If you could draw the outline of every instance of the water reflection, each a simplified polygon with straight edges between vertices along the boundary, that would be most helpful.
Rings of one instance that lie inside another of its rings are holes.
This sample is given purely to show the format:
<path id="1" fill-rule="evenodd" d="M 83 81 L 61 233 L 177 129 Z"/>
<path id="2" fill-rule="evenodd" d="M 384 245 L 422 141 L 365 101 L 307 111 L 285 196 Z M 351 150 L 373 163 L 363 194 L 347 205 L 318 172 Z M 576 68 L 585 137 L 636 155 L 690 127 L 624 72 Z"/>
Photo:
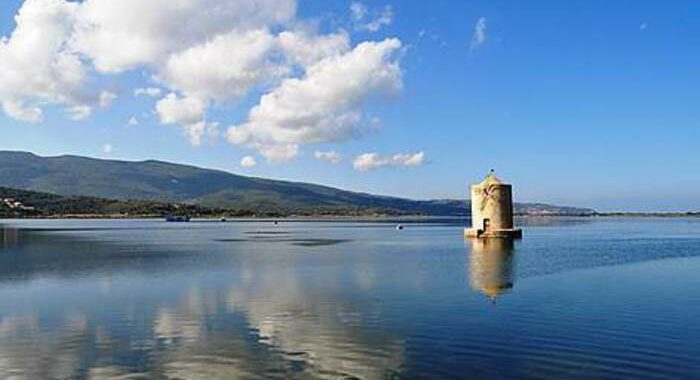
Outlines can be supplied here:
<path id="1" fill-rule="evenodd" d="M 50 326 L 43 325 L 38 316 L 10 315 L 0 319 L 0 378 L 7 379 L 62 379 L 75 378 L 83 364 L 81 358 L 88 347 L 90 340 L 87 327 L 87 322 L 82 315 L 75 314 L 53 321 Z"/>
<path id="2" fill-rule="evenodd" d="M 53 229 L 23 229 L 0 224 L 0 284 L 4 282 L 10 283 L 18 280 L 29 281 L 50 276 L 55 276 L 60 278 L 109 273 L 113 271 L 138 271 L 151 273 L 172 270 L 176 267 L 191 269 L 202 262 L 193 258 L 198 252 L 182 252 L 173 247 L 166 248 L 155 245 L 150 245 L 131 240 L 114 242 L 88 235 L 84 236 L 77 235 L 78 228 L 70 234 L 70 229 L 63 230 Z"/>
<path id="3" fill-rule="evenodd" d="M 0 378 L 30 379 L 57 378 L 214 378 L 350 378 L 379 379 L 394 376 L 401 371 L 405 356 L 404 340 L 385 326 L 379 326 L 376 301 L 361 294 L 348 295 L 344 278 L 331 269 L 321 272 L 312 281 L 302 275 L 304 265 L 294 253 L 302 250 L 285 245 L 266 247 L 272 251 L 231 252 L 231 244 L 211 246 L 206 258 L 216 257 L 216 269 L 204 269 L 185 258 L 205 255 L 204 251 L 172 253 L 167 247 L 142 246 L 128 241 L 120 242 L 78 237 L 73 234 L 5 228 L 0 253 L 0 298 L 10 302 L 0 309 Z M 21 294 L 32 295 L 32 303 L 22 302 Z M 124 270 L 128 267 L 142 267 L 142 271 Z M 156 275 L 143 277 L 144 270 Z M 17 296 L 17 285 L 25 287 Z M 156 271 L 157 266 L 171 269 Z M 110 286 L 94 286 L 107 282 Z"/>
<path id="4" fill-rule="evenodd" d="M 272 267 L 266 270 L 256 271 L 242 286 L 230 288 L 227 304 L 231 310 L 242 310 L 260 342 L 311 378 L 341 378 L 382 379 L 398 373 L 404 359 L 404 344 L 402 339 L 389 331 L 374 326 L 369 322 L 379 320 L 375 305 L 365 298 L 343 296 L 341 287 L 331 283 L 322 292 L 300 281 L 298 274 L 290 270 L 275 271 Z"/>
<path id="5" fill-rule="evenodd" d="M 514 243 L 512 239 L 493 238 L 495 239 L 471 239 L 471 251 L 469 255 L 469 276 L 471 288 L 484 294 L 494 301 L 499 295 L 512 289 L 515 279 Z"/>
<path id="6" fill-rule="evenodd" d="M 512 240 L 471 240 L 467 258 L 460 226 L 428 228 L 412 225 L 399 233 L 390 226 L 303 223 L 266 230 L 263 223 L 196 223 L 177 225 L 148 221 L 41 222 L 52 229 L 39 229 L 34 220 L 19 229 L 8 228 L 0 232 L 0 379 L 183 379 L 452 378 L 569 378 L 579 376 L 605 378 L 699 378 L 700 330 L 694 322 L 700 310 L 696 292 L 680 290 L 699 288 L 700 222 L 665 221 L 661 224 L 613 224 L 603 221 L 563 228 L 534 228 L 514 249 Z M 342 240 L 342 244 L 305 246 L 250 237 L 287 234 L 286 238 Z M 495 298 L 512 288 L 517 276 L 519 290 L 495 308 L 484 302 L 484 295 Z M 617 265 L 655 260 L 639 267 Z M 671 257 L 689 257 L 684 262 L 658 259 Z M 537 277 L 554 272 L 553 279 Z M 572 270 L 607 266 L 591 271 Z"/>
<path id="7" fill-rule="evenodd" d="M 232 291 L 230 300 L 215 296 L 208 300 L 201 298 L 208 296 L 197 289 L 191 289 L 177 305 L 161 307 L 150 312 L 142 309 L 131 310 L 128 316 L 114 316 L 107 318 L 92 310 L 51 322 L 43 321 L 40 315 L 9 315 L 0 319 L 0 378 L 32 379 L 55 378 L 93 378 L 120 378 L 127 375 L 148 378 L 211 378 L 215 379 L 246 378 L 346 378 L 381 379 L 398 373 L 403 362 L 404 350 L 402 341 L 390 333 L 380 330 L 363 328 L 347 318 L 349 305 L 328 308 L 326 302 L 316 302 L 299 289 L 271 299 L 239 298 L 241 293 Z M 353 318 L 363 319 L 368 317 L 358 312 Z"/>
<path id="8" fill-rule="evenodd" d="M 0 224 L 0 229 L 2 232 L 0 235 L 0 244 L 5 250 L 16 247 L 18 244 L 19 235 L 18 237 L 18 229 L 4 226 Z"/>

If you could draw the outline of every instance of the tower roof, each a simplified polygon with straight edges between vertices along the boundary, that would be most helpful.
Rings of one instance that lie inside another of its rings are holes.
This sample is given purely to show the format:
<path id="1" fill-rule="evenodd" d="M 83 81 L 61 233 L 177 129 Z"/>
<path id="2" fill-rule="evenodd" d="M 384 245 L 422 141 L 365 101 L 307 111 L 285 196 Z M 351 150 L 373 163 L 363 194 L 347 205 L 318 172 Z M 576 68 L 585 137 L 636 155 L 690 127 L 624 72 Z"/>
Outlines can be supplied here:
<path id="1" fill-rule="evenodd" d="M 496 185 L 503 184 L 504 182 L 496 176 L 493 170 L 491 170 L 484 180 L 479 184 L 483 186 L 486 185 Z"/>

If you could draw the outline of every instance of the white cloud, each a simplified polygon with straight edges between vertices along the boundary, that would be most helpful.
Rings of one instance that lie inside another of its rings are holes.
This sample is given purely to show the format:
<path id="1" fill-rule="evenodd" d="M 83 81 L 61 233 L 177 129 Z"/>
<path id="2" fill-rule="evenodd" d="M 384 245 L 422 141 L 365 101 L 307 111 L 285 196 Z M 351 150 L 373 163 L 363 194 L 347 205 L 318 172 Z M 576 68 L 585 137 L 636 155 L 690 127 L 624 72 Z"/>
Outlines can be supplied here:
<path id="1" fill-rule="evenodd" d="M 108 108 L 117 97 L 115 93 L 107 91 L 101 91 L 99 95 L 99 106 L 103 108 Z"/>
<path id="2" fill-rule="evenodd" d="M 170 0 L 86 0 L 82 2 L 62 0 L 25 0 L 16 17 L 17 26 L 10 37 L 0 39 L 0 99 L 9 116 L 16 115 L 23 120 L 39 121 L 40 107 L 53 104 L 66 105 L 69 115 L 75 106 L 107 105 L 113 98 L 109 92 L 90 91 L 83 88 L 88 70 L 84 66 L 91 63 L 100 73 L 114 73 L 136 68 L 145 69 L 153 74 L 160 74 L 171 57 L 177 63 L 177 58 L 199 45 L 204 45 L 234 31 L 244 35 L 249 30 L 261 30 L 293 21 L 296 9 L 295 0 L 189 0 L 174 2 Z M 243 88 L 270 73 L 265 71 L 257 79 L 246 72 L 239 72 L 235 78 L 215 78 L 203 84 L 210 87 L 217 79 L 225 81 L 226 89 L 230 89 L 234 79 L 241 79 Z M 242 48 L 227 51 L 229 60 L 226 65 L 219 65 L 217 69 L 231 68 L 240 56 Z M 167 83 L 173 89 L 182 92 L 193 89 L 192 83 Z M 203 80 L 201 73 L 212 73 L 212 67 L 202 67 L 196 79 Z M 192 73 L 185 70 L 183 78 L 191 77 Z M 258 48 L 260 40 L 248 46 Z M 255 60 L 250 67 L 259 70 Z M 187 67 L 187 62 L 181 63 L 180 67 Z M 148 96 L 157 96 L 149 90 Z"/>
<path id="3" fill-rule="evenodd" d="M 202 145 L 204 136 L 214 139 L 219 136 L 219 124 L 207 122 L 204 117 L 206 108 L 206 103 L 198 98 L 192 97 L 179 97 L 174 93 L 170 93 L 156 103 L 156 111 L 162 124 L 176 124 L 181 127 L 191 143 L 196 146 Z"/>
<path id="4" fill-rule="evenodd" d="M 206 118 L 209 107 L 227 107 L 255 89 L 265 93 L 248 113 L 248 118 L 228 132 L 230 142 L 255 148 L 269 161 L 286 161 L 296 156 L 303 144 L 347 139 L 356 136 L 364 119 L 361 106 L 376 93 L 398 91 L 402 85 L 402 74 L 395 56 L 402 44 L 396 39 L 364 42 L 353 47 L 348 32 L 321 33 L 310 23 L 296 19 L 296 0 L 82 0 L 25 0 L 16 17 L 16 27 L 9 36 L 0 38 L 0 101 L 3 110 L 9 117 L 28 122 L 42 122 L 45 107 L 59 107 L 70 119 L 83 120 L 98 107 L 108 107 L 117 95 L 93 86 L 107 76 L 132 70 L 141 72 L 147 82 L 157 86 L 134 88 L 134 97 L 146 96 L 156 99 L 155 111 L 162 124 L 178 124 L 193 144 L 201 144 L 204 137 L 218 135 L 218 124 Z M 373 11 L 356 2 L 351 7 L 354 26 L 361 30 L 376 31 L 392 22 L 393 12 L 390 6 Z"/>
<path id="5" fill-rule="evenodd" d="M 107 155 L 111 154 L 113 151 L 113 146 L 110 144 L 105 144 L 102 149 L 104 154 Z"/>
<path id="6" fill-rule="evenodd" d="M 218 137 L 219 133 L 219 123 L 210 123 L 202 121 L 192 123 L 183 125 L 182 126 L 185 133 L 192 145 L 197 146 L 201 146 L 203 142 L 204 137 L 209 137 L 210 139 L 214 139 Z"/>
<path id="7" fill-rule="evenodd" d="M 93 107 L 83 104 L 80 104 L 72 106 L 66 108 L 65 111 L 70 119 L 76 121 L 80 121 L 88 119 L 92 115 Z M 117 95 L 111 92 L 107 91 L 103 91 L 99 93 L 97 104 L 102 108 L 106 108 L 110 106 L 113 101 L 117 98 Z"/>
<path id="8" fill-rule="evenodd" d="M 43 113 L 41 109 L 45 104 L 82 105 L 90 100 L 81 87 L 85 74 L 85 69 L 77 54 L 65 48 L 65 43 L 71 29 L 79 4 L 60 0 L 26 0 L 15 17 L 16 27 L 10 36 L 0 39 L 0 100 L 7 115 L 22 121 L 41 122 Z"/>
<path id="9" fill-rule="evenodd" d="M 280 33 L 278 37 L 278 42 L 279 46 L 286 56 L 294 62 L 307 67 L 325 58 L 342 54 L 350 50 L 350 39 L 348 34 L 342 31 L 337 33 L 325 35 L 317 35 L 312 31 L 300 29 L 293 31 L 285 31 Z"/>
<path id="10" fill-rule="evenodd" d="M 319 160 L 325 161 L 333 164 L 337 164 L 341 162 L 342 158 L 340 154 L 335 151 L 329 151 L 325 152 L 321 151 L 315 151 L 314 153 L 314 157 Z"/>
<path id="11" fill-rule="evenodd" d="M 358 2 L 353 2 L 350 6 L 351 16 L 355 29 L 370 32 L 377 32 L 384 26 L 392 25 L 393 19 L 393 10 L 390 5 L 386 5 L 381 12 L 377 12 L 371 15 L 366 6 Z"/>
<path id="12" fill-rule="evenodd" d="M 240 33 L 235 31 L 220 35 L 205 43 L 191 47 L 168 58 L 164 68 L 159 76 L 162 81 L 190 96 L 196 96 L 203 99 L 228 100 L 236 100 L 245 94 L 249 88 L 256 84 L 284 73 L 284 69 L 274 64 L 269 61 L 270 53 L 275 46 L 275 37 L 265 29 L 259 29 Z"/>
<path id="13" fill-rule="evenodd" d="M 136 88 L 134 91 L 134 96 L 138 97 L 141 96 L 148 96 L 154 98 L 158 98 L 161 96 L 162 92 L 163 91 L 159 88 L 153 87 L 148 87 L 144 88 Z"/>
<path id="14" fill-rule="evenodd" d="M 40 107 L 34 106 L 27 106 L 21 101 L 4 100 L 2 104 L 4 112 L 10 117 L 17 120 L 25 122 L 34 123 L 38 123 L 43 121 L 43 113 Z"/>
<path id="15" fill-rule="evenodd" d="M 242 158 L 240 162 L 240 166 L 244 168 L 251 168 L 257 165 L 257 163 L 254 157 L 250 156 L 246 156 Z"/>
<path id="16" fill-rule="evenodd" d="M 346 139 L 357 134 L 357 128 L 362 118 L 360 107 L 367 98 L 376 93 L 389 93 L 399 91 L 402 86 L 402 74 L 394 53 L 402 46 L 398 39 L 387 39 L 379 42 L 365 42 L 358 45 L 351 51 L 341 55 L 327 58 L 309 67 L 304 78 L 287 78 L 276 88 L 261 98 L 259 103 L 249 113 L 248 120 L 243 124 L 228 128 L 228 139 L 231 143 L 244 145 L 255 148 L 270 161 L 287 161 L 297 156 L 299 144 L 316 143 Z"/>
<path id="17" fill-rule="evenodd" d="M 75 121 L 79 121 L 84 120 L 90 117 L 93 109 L 89 106 L 82 105 L 78 105 L 66 109 L 67 114 L 68 114 L 70 119 Z"/>
<path id="18" fill-rule="evenodd" d="M 419 166 L 423 164 L 425 159 L 425 154 L 421 151 L 413 154 L 397 154 L 390 156 L 382 156 L 377 153 L 367 153 L 357 156 L 353 163 L 353 166 L 356 170 L 364 172 L 384 167 L 409 166 Z"/>
<path id="19" fill-rule="evenodd" d="M 135 126 L 139 124 L 139 123 L 138 119 L 134 116 L 133 115 L 128 119 L 127 124 L 127 125 L 131 126 Z"/>
<path id="20" fill-rule="evenodd" d="M 299 149 L 299 144 L 275 144 L 267 145 L 257 144 L 257 149 L 269 162 L 278 163 L 286 162 L 294 158 L 298 155 Z M 229 133 L 229 138 L 232 137 Z"/>
<path id="21" fill-rule="evenodd" d="M 396 160 L 405 166 L 419 166 L 424 163 L 425 155 L 423 151 L 413 154 L 399 154 L 392 157 L 396 162 Z"/>
<path id="22" fill-rule="evenodd" d="M 203 101 L 198 98 L 192 97 L 179 97 L 174 93 L 170 93 L 156 103 L 156 111 L 162 124 L 192 124 L 201 121 L 204 117 L 206 105 Z"/>
<path id="23" fill-rule="evenodd" d="M 477 21 L 474 28 L 474 33 L 472 37 L 470 48 L 471 52 L 481 46 L 486 42 L 487 36 L 486 34 L 487 30 L 487 21 L 485 17 L 480 17 Z"/>
<path id="24" fill-rule="evenodd" d="M 102 72 L 118 72 L 141 66 L 155 66 L 167 59 L 169 55 L 206 42 L 216 36 L 234 30 L 244 31 L 287 22 L 293 19 L 296 8 L 294 0 L 188 0 L 181 1 L 163 0 L 85 0 L 81 7 L 72 46 L 92 59 L 97 69 Z"/>

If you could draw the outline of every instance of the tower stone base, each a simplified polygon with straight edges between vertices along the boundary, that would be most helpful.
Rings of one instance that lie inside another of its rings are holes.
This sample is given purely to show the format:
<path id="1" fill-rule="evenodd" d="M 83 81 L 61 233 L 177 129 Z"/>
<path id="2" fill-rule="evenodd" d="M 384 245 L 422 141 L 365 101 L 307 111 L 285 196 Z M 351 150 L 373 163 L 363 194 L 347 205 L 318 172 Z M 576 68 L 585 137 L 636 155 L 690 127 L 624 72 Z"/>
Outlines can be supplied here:
<path id="1" fill-rule="evenodd" d="M 464 238 L 508 238 L 517 239 L 522 238 L 522 229 L 494 229 L 486 231 L 481 229 L 469 228 L 464 228 Z"/>

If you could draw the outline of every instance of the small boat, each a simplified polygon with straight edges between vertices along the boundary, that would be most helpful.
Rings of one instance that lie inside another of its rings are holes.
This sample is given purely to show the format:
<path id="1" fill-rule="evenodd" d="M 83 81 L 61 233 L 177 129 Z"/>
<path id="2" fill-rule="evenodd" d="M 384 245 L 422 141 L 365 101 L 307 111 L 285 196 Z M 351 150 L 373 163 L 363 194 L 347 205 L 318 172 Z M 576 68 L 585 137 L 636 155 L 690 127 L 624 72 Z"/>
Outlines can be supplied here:
<path id="1" fill-rule="evenodd" d="M 405 227 L 401 224 L 397 224 L 399 225 L 396 225 L 396 230 L 403 230 L 404 228 Z"/>
<path id="2" fill-rule="evenodd" d="M 177 216 L 173 215 L 170 215 L 166 216 L 166 222 L 189 222 L 190 220 L 190 216 L 188 215 L 179 215 Z"/>

